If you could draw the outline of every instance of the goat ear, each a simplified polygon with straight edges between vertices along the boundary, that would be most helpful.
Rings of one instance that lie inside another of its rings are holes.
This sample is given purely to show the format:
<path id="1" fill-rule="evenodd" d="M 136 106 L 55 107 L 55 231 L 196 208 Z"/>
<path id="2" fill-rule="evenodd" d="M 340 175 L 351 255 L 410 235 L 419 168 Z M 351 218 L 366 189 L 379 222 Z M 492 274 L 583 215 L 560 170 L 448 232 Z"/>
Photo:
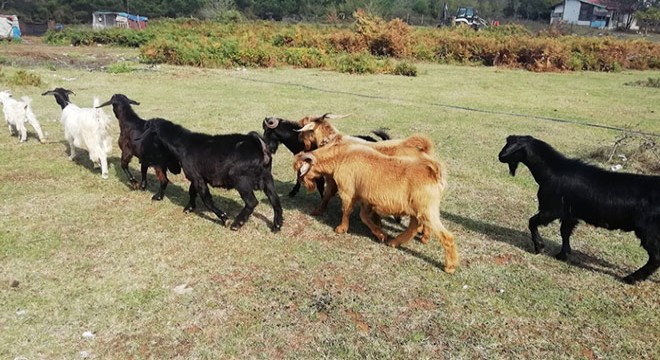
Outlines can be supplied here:
<path id="1" fill-rule="evenodd" d="M 51 95 L 55 95 L 55 92 L 53 90 L 49 90 L 41 94 L 42 96 Z"/>
<path id="2" fill-rule="evenodd" d="M 310 122 L 301 128 L 302 129 L 294 130 L 297 132 L 301 132 L 314 130 L 316 124 L 314 122 Z"/>
<path id="3" fill-rule="evenodd" d="M 136 101 L 129 99 L 129 103 L 132 105 L 140 105 L 140 103 Z"/>
<path id="4" fill-rule="evenodd" d="M 517 142 L 512 144 L 508 144 L 503 148 L 498 156 L 500 160 L 500 161 L 505 162 L 506 159 L 503 159 L 511 155 L 525 146 L 522 144 Z"/>

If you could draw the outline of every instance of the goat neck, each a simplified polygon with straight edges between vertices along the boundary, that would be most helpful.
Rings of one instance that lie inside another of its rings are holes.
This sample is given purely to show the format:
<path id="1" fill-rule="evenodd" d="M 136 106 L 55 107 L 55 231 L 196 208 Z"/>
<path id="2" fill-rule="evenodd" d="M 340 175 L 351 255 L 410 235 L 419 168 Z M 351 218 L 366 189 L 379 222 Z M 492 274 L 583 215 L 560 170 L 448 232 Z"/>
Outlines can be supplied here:
<path id="1" fill-rule="evenodd" d="M 127 122 L 141 123 L 145 121 L 137 115 L 130 104 L 124 103 L 113 103 L 113 112 L 119 121 L 120 129 L 129 124 L 125 123 Z"/>

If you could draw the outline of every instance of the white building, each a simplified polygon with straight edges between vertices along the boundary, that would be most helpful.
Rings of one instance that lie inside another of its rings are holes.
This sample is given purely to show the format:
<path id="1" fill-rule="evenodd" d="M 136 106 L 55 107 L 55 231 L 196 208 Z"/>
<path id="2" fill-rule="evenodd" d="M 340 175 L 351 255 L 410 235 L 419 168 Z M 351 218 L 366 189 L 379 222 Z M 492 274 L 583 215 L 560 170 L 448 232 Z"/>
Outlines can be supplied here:
<path id="1" fill-rule="evenodd" d="M 605 0 L 565 0 L 551 7 L 553 10 L 551 16 L 550 23 L 563 22 L 570 24 L 603 29 L 610 29 L 625 28 L 625 23 L 632 14 L 618 12 L 616 6 L 608 5 Z M 634 30 L 638 28 L 634 19 L 630 28 Z"/>

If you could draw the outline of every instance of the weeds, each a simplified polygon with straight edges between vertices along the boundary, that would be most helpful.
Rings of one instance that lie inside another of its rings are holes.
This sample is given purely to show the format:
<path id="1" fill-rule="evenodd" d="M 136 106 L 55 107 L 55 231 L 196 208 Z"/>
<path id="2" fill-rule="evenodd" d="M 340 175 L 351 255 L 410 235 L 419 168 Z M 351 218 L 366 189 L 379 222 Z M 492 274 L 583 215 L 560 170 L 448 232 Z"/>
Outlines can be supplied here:
<path id="1" fill-rule="evenodd" d="M 129 64 L 125 62 L 121 62 L 119 63 L 115 63 L 110 65 L 106 68 L 106 72 L 114 74 L 123 73 L 127 73 L 135 71 L 135 68 Z"/>
<path id="2" fill-rule="evenodd" d="M 4 72 L 0 71 L 0 83 L 4 83 L 8 85 L 15 86 L 33 86 L 37 87 L 42 85 L 42 80 L 40 76 L 33 73 L 28 72 L 24 70 L 18 70 L 17 72 L 11 75 L 6 75 Z"/>
<path id="3" fill-rule="evenodd" d="M 634 86 L 640 86 L 647 87 L 660 88 L 660 78 L 652 78 L 650 77 L 646 80 L 641 80 L 630 82 L 625 83 L 625 85 Z"/>
<path id="4" fill-rule="evenodd" d="M 611 166 L 612 170 L 623 169 L 627 169 L 648 174 L 656 174 L 660 173 L 660 147 L 657 143 L 655 137 L 644 135 L 631 129 L 617 137 L 613 144 L 605 146 L 591 153 L 590 157 Z"/>

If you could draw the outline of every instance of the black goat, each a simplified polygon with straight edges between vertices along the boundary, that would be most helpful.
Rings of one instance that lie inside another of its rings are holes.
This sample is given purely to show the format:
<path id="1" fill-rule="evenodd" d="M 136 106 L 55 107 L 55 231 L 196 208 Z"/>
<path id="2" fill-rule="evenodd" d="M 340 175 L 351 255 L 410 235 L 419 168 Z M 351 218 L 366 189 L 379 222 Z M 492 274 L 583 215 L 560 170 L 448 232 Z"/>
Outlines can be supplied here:
<path id="1" fill-rule="evenodd" d="M 302 151 L 307 151 L 314 150 L 315 146 L 311 149 L 306 149 L 305 144 L 300 138 L 300 130 L 302 127 L 299 123 L 275 117 L 268 117 L 263 120 L 262 126 L 264 131 L 263 136 L 270 152 L 274 154 L 277 150 L 280 142 L 294 155 Z M 325 181 L 321 176 L 315 180 L 320 195 L 323 196 Z M 390 136 L 382 129 L 380 130 L 375 130 L 372 132 L 382 140 L 389 140 Z M 296 183 L 288 195 L 292 197 L 298 193 L 301 185 L 300 181 L 297 179 Z M 371 142 L 377 142 L 379 140 L 369 135 L 358 135 L 355 136 Z"/>
<path id="2" fill-rule="evenodd" d="M 274 219 L 271 229 L 274 233 L 281 229 L 283 221 L 283 213 L 279 198 L 276 192 L 271 171 L 272 157 L 260 135 L 254 131 L 246 135 L 240 134 L 210 135 L 192 132 L 181 126 L 166 120 L 161 120 L 154 127 L 158 140 L 179 159 L 186 177 L 191 183 L 189 190 L 189 202 L 183 211 L 188 212 L 194 210 L 197 193 L 199 194 L 206 207 L 215 213 L 225 225 L 229 219 L 226 213 L 215 206 L 207 185 L 229 189 L 236 189 L 245 203 L 244 207 L 231 225 L 231 230 L 237 230 L 248 220 L 258 203 L 253 190 L 263 190 L 274 210 Z"/>
<path id="3" fill-rule="evenodd" d="M 153 167 L 160 182 L 160 187 L 158 191 L 151 199 L 156 200 L 162 200 L 164 192 L 169 182 L 167 175 L 168 168 L 173 174 L 178 174 L 182 171 L 178 160 L 156 139 L 156 134 L 149 130 L 158 119 L 143 120 L 133 110 L 131 105 L 139 105 L 139 103 L 122 94 L 114 94 L 112 98 L 98 107 L 112 105 L 114 113 L 119 122 L 120 132 L 118 143 L 121 150 L 121 167 L 135 189 L 139 187 L 136 179 L 129 170 L 128 166 L 133 156 L 139 158 L 141 165 L 141 179 L 139 186 L 143 191 L 147 187 L 147 171 L 149 167 Z"/>
<path id="4" fill-rule="evenodd" d="M 649 260 L 645 265 L 622 280 L 631 284 L 645 279 L 656 271 L 660 265 L 660 176 L 653 176 L 611 172 L 584 163 L 579 160 L 566 158 L 546 143 L 529 136 L 509 136 L 504 147 L 499 154 L 499 160 L 509 166 L 510 173 L 513 177 L 519 163 L 526 164 L 539 186 L 538 195 L 539 212 L 529 219 L 529 228 L 536 253 L 543 251 L 544 245 L 538 231 L 538 226 L 545 226 L 556 219 L 560 219 L 561 226 L 562 248 L 555 258 L 565 261 L 571 250 L 569 239 L 579 220 L 595 226 L 613 230 L 633 231 L 641 241 L 641 246 L 648 252 Z"/>

